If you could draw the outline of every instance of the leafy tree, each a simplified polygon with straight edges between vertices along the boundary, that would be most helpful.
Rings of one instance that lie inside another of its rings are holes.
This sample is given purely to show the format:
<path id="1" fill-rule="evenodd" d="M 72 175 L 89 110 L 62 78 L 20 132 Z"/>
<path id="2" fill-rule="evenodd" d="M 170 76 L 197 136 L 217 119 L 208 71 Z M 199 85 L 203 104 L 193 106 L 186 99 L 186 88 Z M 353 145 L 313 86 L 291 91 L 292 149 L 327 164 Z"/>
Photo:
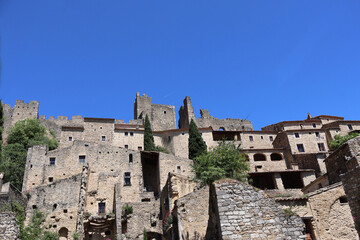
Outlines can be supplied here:
<path id="1" fill-rule="evenodd" d="M 27 227 L 26 226 L 20 234 L 20 238 L 23 240 L 58 240 L 59 238 L 58 234 L 52 232 L 46 231 L 42 225 L 45 221 L 46 217 L 45 214 L 39 211 L 35 210 L 35 211 L 31 218 L 30 222 Z"/>
<path id="2" fill-rule="evenodd" d="M 358 136 L 360 135 L 357 133 L 350 133 L 344 136 L 336 135 L 335 135 L 333 140 L 330 142 L 329 146 L 331 150 L 334 150 L 338 148 L 343 144 L 349 140 Z"/>
<path id="3" fill-rule="evenodd" d="M 4 146 L 2 150 L 2 157 L 0 163 L 0 171 L 4 172 L 4 181 L 8 182 L 10 181 L 16 188 L 21 189 L 22 185 L 23 177 L 26 161 L 27 149 L 35 145 L 44 145 L 48 146 L 50 150 L 57 148 L 58 143 L 54 137 L 49 137 L 45 127 L 41 125 L 40 121 L 36 119 L 27 119 L 22 121 L 17 122 L 14 127 L 10 130 L 7 141 L 7 145 Z"/>
<path id="4" fill-rule="evenodd" d="M 207 149 L 207 147 L 205 143 L 202 138 L 201 134 L 194 120 L 192 118 L 190 123 L 189 130 L 189 138 L 188 142 L 189 154 L 189 159 L 194 159 L 204 153 Z"/>
<path id="5" fill-rule="evenodd" d="M 154 139 L 151 127 L 150 121 L 148 117 L 148 115 L 146 115 L 144 127 L 144 150 L 147 151 L 153 151 L 155 148 Z"/>
<path id="6" fill-rule="evenodd" d="M 192 165 L 192 169 L 195 174 L 195 178 L 200 181 L 203 185 L 210 185 L 213 181 L 224 178 L 229 178 L 236 179 L 240 181 L 245 181 L 247 177 L 247 173 L 249 170 L 249 165 L 247 160 L 247 156 L 241 152 L 240 146 L 236 146 L 233 142 L 229 142 L 221 141 L 216 147 L 212 148 L 207 152 L 205 152 L 199 156 L 194 160 L 194 164 Z"/>

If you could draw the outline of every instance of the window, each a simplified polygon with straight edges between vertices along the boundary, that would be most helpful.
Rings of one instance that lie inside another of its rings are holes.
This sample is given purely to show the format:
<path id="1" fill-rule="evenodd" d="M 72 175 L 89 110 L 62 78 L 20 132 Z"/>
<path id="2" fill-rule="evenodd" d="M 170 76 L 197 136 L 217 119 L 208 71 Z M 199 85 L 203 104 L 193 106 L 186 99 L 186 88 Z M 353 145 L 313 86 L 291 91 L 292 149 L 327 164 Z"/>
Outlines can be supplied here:
<path id="1" fill-rule="evenodd" d="M 98 202 L 98 213 L 100 214 L 104 214 L 105 212 L 105 203 L 104 202 L 100 202 L 99 204 Z"/>
<path id="2" fill-rule="evenodd" d="M 349 130 L 353 130 L 353 128 L 351 124 L 349 124 L 347 125 Z"/>
<path id="3" fill-rule="evenodd" d="M 125 136 L 128 136 L 128 132 L 125 132 Z"/>
<path id="4" fill-rule="evenodd" d="M 133 163 L 133 155 L 131 154 L 129 154 L 129 163 Z"/>
<path id="5" fill-rule="evenodd" d="M 263 136 L 261 136 L 261 139 L 263 139 Z"/>
<path id="6" fill-rule="evenodd" d="M 86 157 L 85 155 L 80 155 L 79 158 L 79 163 L 85 163 Z"/>
<path id="7" fill-rule="evenodd" d="M 132 132 L 130 132 L 130 136 L 133 136 L 135 134 Z"/>
<path id="8" fill-rule="evenodd" d="M 72 137 L 67 138 L 70 140 L 68 141 L 72 141 Z"/>
<path id="9" fill-rule="evenodd" d="M 53 177 L 50 177 L 48 178 L 49 182 L 53 182 Z"/>
<path id="10" fill-rule="evenodd" d="M 55 157 L 51 157 L 50 160 L 50 165 L 55 165 L 56 158 Z"/>
<path id="11" fill-rule="evenodd" d="M 297 148 L 299 152 L 305 152 L 303 144 L 297 144 Z"/>
<path id="12" fill-rule="evenodd" d="M 164 114 L 166 114 L 166 111 L 164 111 Z"/>
<path id="13" fill-rule="evenodd" d="M 263 154 L 258 153 L 254 155 L 254 161 L 266 161 L 266 156 Z"/>
<path id="14" fill-rule="evenodd" d="M 300 128 L 303 129 L 303 124 L 300 124 Z"/>
<path id="15" fill-rule="evenodd" d="M 106 141 L 106 137 L 104 136 L 102 136 L 101 139 L 102 141 Z"/>
<path id="16" fill-rule="evenodd" d="M 316 128 L 316 124 L 311 125 L 314 127 L 312 128 Z"/>
<path id="17" fill-rule="evenodd" d="M 318 147 L 319 151 L 325 151 L 325 148 L 324 143 L 318 143 Z"/>
<path id="18" fill-rule="evenodd" d="M 299 138 L 299 136 L 300 138 L 299 133 L 294 133 L 295 138 Z"/>
<path id="19" fill-rule="evenodd" d="M 180 173 L 181 173 L 181 166 L 177 166 L 177 172 Z"/>
<path id="20" fill-rule="evenodd" d="M 277 161 L 282 160 L 282 155 L 278 153 L 272 153 L 270 156 L 271 160 L 273 161 Z"/>
<path id="21" fill-rule="evenodd" d="M 142 151 L 142 146 L 138 146 L 138 150 L 141 151 Z"/>
<path id="22" fill-rule="evenodd" d="M 131 173 L 129 172 L 125 172 L 124 175 L 124 186 L 131 186 Z"/>
<path id="23" fill-rule="evenodd" d="M 126 148 L 124 149 L 128 149 L 128 145 L 123 146 Z"/>
<path id="24" fill-rule="evenodd" d="M 319 138 L 320 138 L 320 133 L 319 132 L 315 132 L 316 137 Z"/>
<path id="25" fill-rule="evenodd" d="M 273 136 L 269 136 L 269 140 L 272 141 L 273 141 Z"/>
<path id="26" fill-rule="evenodd" d="M 253 136 L 249 136 L 249 140 L 252 141 L 253 141 Z"/>

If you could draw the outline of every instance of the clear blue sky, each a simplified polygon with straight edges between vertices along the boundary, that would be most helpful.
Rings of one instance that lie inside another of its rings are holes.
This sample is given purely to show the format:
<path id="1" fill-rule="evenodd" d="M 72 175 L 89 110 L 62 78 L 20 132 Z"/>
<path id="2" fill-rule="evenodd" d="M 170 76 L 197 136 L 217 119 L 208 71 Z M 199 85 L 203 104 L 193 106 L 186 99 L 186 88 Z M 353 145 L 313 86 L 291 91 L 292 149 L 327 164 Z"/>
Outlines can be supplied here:
<path id="1" fill-rule="evenodd" d="M 213 116 L 220 118 L 246 118 L 252 121 L 255 129 L 284 120 L 304 119 L 309 111 L 313 115 L 326 114 L 343 116 L 347 119 L 360 119 L 359 105 L 360 101 L 360 0 L 291 1 L 193 0 L 172 1 L 168 0 L 134 1 L 130 0 L 98 1 L 0 0 L 1 61 L 2 65 L 0 93 L 4 102 L 13 105 L 16 99 L 40 101 L 40 114 L 49 116 L 67 115 L 81 115 L 89 117 L 110 117 L 127 121 L 133 118 L 133 104 L 136 92 L 145 93 L 152 97 L 154 103 L 175 105 L 177 113 L 185 96 L 190 95 L 198 117 L 200 108 L 208 109 Z"/>

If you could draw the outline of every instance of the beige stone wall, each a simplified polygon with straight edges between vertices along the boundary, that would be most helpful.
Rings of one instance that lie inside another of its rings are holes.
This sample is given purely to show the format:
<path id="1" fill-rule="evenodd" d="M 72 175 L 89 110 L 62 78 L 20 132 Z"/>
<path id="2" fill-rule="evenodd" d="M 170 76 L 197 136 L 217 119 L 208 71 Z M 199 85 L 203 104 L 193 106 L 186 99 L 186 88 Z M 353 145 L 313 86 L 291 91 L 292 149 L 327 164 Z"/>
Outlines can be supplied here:
<path id="1" fill-rule="evenodd" d="M 307 129 L 312 130 L 317 129 L 321 129 L 322 125 L 322 123 L 318 122 L 298 122 L 296 123 L 285 123 L 284 126 L 283 125 L 285 131 L 290 130 Z M 315 124 L 315 128 L 314 126 L 313 124 Z"/>
<path id="2" fill-rule="evenodd" d="M 350 210 L 349 203 L 340 203 L 340 197 L 344 197 L 345 193 L 342 184 L 335 184 L 332 185 L 309 194 L 308 203 L 315 221 L 313 225 L 317 239 L 327 240 L 338 239 L 345 240 L 354 239 L 359 239 L 356 231 Z"/>
<path id="3" fill-rule="evenodd" d="M 94 142 L 104 144 L 112 145 L 113 140 L 114 124 L 114 123 L 103 122 L 89 121 L 85 121 L 84 124 L 84 134 L 86 141 Z M 102 138 L 104 136 L 105 136 L 105 140 L 104 142 Z"/>
<path id="4" fill-rule="evenodd" d="M 308 131 L 302 131 L 296 132 L 290 131 L 292 132 L 287 132 L 287 135 L 292 154 L 302 154 L 302 153 L 298 151 L 297 144 L 303 144 L 305 152 L 303 153 L 324 153 L 328 151 L 327 141 L 326 139 L 325 132 L 320 130 L 310 130 Z M 319 143 L 323 143 L 325 148 L 325 151 L 319 151 L 318 144 Z M 299 138 L 295 138 L 295 133 L 299 133 Z M 319 132 L 319 137 L 316 136 L 315 132 Z"/>
<path id="5" fill-rule="evenodd" d="M 137 150 L 142 150 L 144 149 L 143 144 L 144 146 L 144 138 L 143 131 L 138 131 L 130 129 L 126 130 L 116 130 L 113 134 L 114 139 L 113 140 L 113 145 L 116 146 L 120 147 L 125 148 L 125 145 L 128 145 L 128 149 Z M 128 134 L 126 136 L 125 132 L 126 133 Z"/>
<path id="6" fill-rule="evenodd" d="M 278 171 L 282 171 L 287 169 L 285 160 L 283 152 L 278 150 L 272 150 L 271 149 L 267 150 L 251 151 L 252 150 L 246 151 L 245 149 L 245 153 L 249 156 L 250 172 L 257 172 Z M 254 155 L 256 154 L 260 154 L 265 156 L 266 157 L 266 161 L 255 161 L 254 159 Z M 276 153 L 281 155 L 282 156 L 282 160 L 271 160 L 271 155 L 272 153 Z"/>
<path id="7" fill-rule="evenodd" d="M 276 133 L 263 133 L 260 131 L 255 131 L 251 132 L 242 132 L 240 133 L 241 143 L 241 147 L 244 149 L 264 149 L 273 148 L 273 141 L 271 141 L 270 136 L 274 140 L 276 136 Z M 252 137 L 253 141 L 250 140 Z"/>

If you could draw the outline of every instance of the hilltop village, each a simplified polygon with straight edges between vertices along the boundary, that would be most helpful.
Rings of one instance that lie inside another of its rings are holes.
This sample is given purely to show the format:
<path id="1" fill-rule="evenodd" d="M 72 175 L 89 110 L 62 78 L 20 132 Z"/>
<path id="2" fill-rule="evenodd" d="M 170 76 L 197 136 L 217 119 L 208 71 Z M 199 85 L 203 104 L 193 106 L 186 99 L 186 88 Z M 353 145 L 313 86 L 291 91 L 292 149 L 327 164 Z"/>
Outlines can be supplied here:
<path id="1" fill-rule="evenodd" d="M 107 118 L 93 118 L 78 116 L 67 117 L 63 116 L 53 117 L 39 116 L 39 101 L 27 103 L 17 99 L 14 106 L 3 104 L 5 118 L 3 138 L 6 142 L 8 130 L 17 122 L 29 118 L 37 118 L 50 131 L 54 132 L 59 143 L 58 149 L 50 151 L 44 146 L 34 146 L 28 150 L 23 185 L 21 192 L 13 188 L 10 183 L 3 183 L 0 176 L 0 204 L 12 198 L 19 198 L 26 207 L 27 222 L 35 209 L 48 214 L 44 225 L 49 230 L 58 233 L 61 240 L 72 239 L 73 233 L 78 233 L 81 239 L 91 240 L 122 239 L 212 239 L 359 239 L 360 225 L 360 137 L 353 138 L 336 150 L 330 150 L 329 143 L 338 135 L 344 136 L 351 133 L 360 131 L 360 121 L 350 121 L 338 116 L 321 115 L 313 117 L 308 114 L 305 119 L 296 121 L 284 121 L 263 127 L 261 131 L 254 131 L 250 121 L 242 119 L 218 119 L 210 115 L 209 111 L 200 109 L 201 117 L 196 119 L 190 97 L 185 97 L 176 122 L 175 106 L 154 104 L 151 97 L 137 93 L 134 105 L 134 119 L 126 123 L 122 120 Z M 195 121 L 208 148 L 217 146 L 219 141 L 233 141 L 241 146 L 249 161 L 249 184 L 227 179 L 216 181 L 212 186 L 200 188 L 193 178 L 191 168 L 192 160 L 188 158 L 189 126 L 191 119 Z M 16 239 L 18 232 L 12 212 L 0 212 L 0 239 Z M 169 154 L 152 151 L 144 151 L 144 119 L 147 114 L 150 119 L 155 144 L 168 150 Z"/>

